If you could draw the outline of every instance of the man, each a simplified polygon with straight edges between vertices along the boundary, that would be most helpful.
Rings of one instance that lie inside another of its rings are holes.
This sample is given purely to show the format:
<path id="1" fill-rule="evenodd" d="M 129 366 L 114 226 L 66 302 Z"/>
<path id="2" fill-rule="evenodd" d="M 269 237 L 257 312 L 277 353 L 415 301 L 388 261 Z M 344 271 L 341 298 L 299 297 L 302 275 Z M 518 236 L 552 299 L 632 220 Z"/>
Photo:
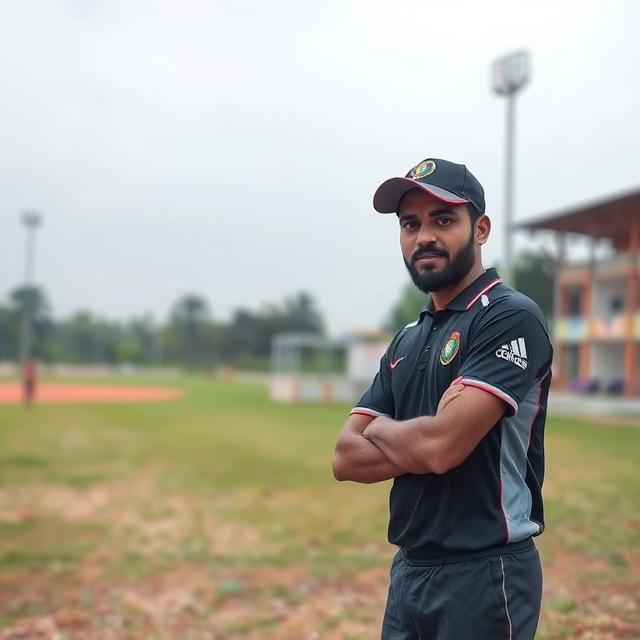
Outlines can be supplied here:
<path id="1" fill-rule="evenodd" d="M 483 188 L 465 166 L 438 159 L 428 159 L 415 166 L 404 178 L 390 178 L 379 187 L 373 199 L 377 212 L 398 214 L 402 255 L 416 287 L 432 295 L 416 320 L 396 334 L 381 361 L 378 375 L 350 415 L 337 442 L 333 465 L 335 479 L 369 483 L 394 479 L 390 497 L 389 541 L 400 548 L 391 567 L 390 585 L 382 632 L 382 640 L 533 640 L 538 621 L 542 582 L 539 556 L 531 539 L 544 529 L 541 489 L 544 470 L 543 440 L 552 353 L 544 318 L 536 303 L 502 283 L 495 270 L 482 268 L 481 247 L 488 239 L 492 225 L 486 215 Z"/>
<path id="2" fill-rule="evenodd" d="M 26 406 L 31 406 L 33 403 L 35 398 L 37 381 L 37 364 L 33 359 L 29 359 L 24 363 L 22 380 L 23 384 L 23 401 Z"/>

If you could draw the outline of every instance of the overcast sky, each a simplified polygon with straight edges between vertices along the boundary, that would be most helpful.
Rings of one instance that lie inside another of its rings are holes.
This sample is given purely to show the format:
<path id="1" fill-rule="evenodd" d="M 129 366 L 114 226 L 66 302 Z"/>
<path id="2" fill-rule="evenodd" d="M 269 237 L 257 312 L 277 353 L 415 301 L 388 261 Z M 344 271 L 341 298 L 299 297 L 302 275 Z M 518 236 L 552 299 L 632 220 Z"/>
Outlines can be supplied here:
<path id="1" fill-rule="evenodd" d="M 640 185 L 640 86 L 639 3 L 632 0 L 557 2 L 478 2 L 307 0 L 164 1 L 160 0 L 3 0 L 0 6 L 0 296 L 4 297 L 23 277 L 24 232 L 18 214 L 26 208 L 41 210 L 45 222 L 38 235 L 36 281 L 47 289 L 56 317 L 84 307 L 114 319 L 149 311 L 161 321 L 179 295 L 191 291 L 206 296 L 215 317 L 224 321 L 237 306 L 255 308 L 305 288 L 315 296 L 332 333 L 380 326 L 407 279 L 399 249 L 396 217 L 375 214 L 370 201 L 380 181 L 405 172 L 425 157 L 441 157 L 465 163 L 483 184 L 494 230 L 485 251 L 485 264 L 500 259 L 505 103 L 490 92 L 489 66 L 498 55 L 524 47 L 531 52 L 534 77 L 518 101 L 516 220 L 524 219 Z"/>

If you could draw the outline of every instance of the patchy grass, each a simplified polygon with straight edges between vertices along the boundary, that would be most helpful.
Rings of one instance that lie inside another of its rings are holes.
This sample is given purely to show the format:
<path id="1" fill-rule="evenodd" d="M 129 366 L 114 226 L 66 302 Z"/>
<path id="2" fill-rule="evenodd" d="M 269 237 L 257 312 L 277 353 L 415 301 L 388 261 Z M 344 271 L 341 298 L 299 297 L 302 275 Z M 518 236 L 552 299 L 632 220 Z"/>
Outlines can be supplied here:
<path id="1" fill-rule="evenodd" d="M 348 407 L 335 405 L 287 406 L 270 403 L 263 387 L 193 378 L 170 382 L 185 389 L 185 399 L 174 403 L 115 405 L 0 406 L 0 626 L 17 637 L 120 638 L 304 638 L 335 640 L 376 637 L 386 596 L 388 564 L 394 551 L 385 543 L 389 483 L 364 486 L 334 482 L 329 469 L 334 442 Z M 558 419 L 547 423 L 546 532 L 538 541 L 545 568 L 544 609 L 539 638 L 640 638 L 640 428 Z"/>

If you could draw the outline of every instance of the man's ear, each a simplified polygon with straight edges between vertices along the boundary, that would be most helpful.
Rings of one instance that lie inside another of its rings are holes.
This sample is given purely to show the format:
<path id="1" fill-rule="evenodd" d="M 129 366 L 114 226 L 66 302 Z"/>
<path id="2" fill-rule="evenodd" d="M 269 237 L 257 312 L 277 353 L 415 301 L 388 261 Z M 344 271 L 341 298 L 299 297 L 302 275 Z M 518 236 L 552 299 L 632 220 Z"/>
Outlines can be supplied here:
<path id="1" fill-rule="evenodd" d="M 482 245 L 486 243 L 490 234 L 491 228 L 491 222 L 488 216 L 485 214 L 480 217 L 477 221 L 475 227 L 475 238 L 478 245 Z"/>

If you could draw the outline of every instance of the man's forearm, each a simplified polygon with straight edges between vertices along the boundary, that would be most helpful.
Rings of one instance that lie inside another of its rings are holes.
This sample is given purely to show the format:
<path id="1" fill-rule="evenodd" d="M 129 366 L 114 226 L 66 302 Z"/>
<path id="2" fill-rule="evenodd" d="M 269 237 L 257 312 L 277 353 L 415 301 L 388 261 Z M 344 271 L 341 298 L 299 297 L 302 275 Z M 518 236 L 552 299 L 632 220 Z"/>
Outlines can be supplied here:
<path id="1" fill-rule="evenodd" d="M 502 399 L 480 389 L 465 386 L 459 394 L 453 386 L 450 402 L 441 402 L 436 416 L 421 416 L 403 421 L 396 421 L 383 415 L 368 423 L 362 432 L 365 437 L 378 446 L 393 463 L 411 473 L 418 474 L 434 473 L 443 474 L 461 465 L 480 442 L 505 414 L 506 404 Z"/>
<path id="2" fill-rule="evenodd" d="M 377 446 L 393 464 L 405 469 L 409 472 L 419 474 L 438 472 L 438 466 L 435 452 L 436 438 L 430 439 L 429 434 L 432 418 L 424 416 L 403 421 L 395 421 L 389 418 L 379 418 L 371 422 L 363 432 L 363 436 Z"/>
<path id="3" fill-rule="evenodd" d="M 336 450 L 333 467 L 334 475 L 338 480 L 349 480 L 364 483 L 372 483 L 384 481 L 402 475 L 405 471 L 392 462 L 376 444 L 359 434 L 353 434 L 339 444 Z"/>

